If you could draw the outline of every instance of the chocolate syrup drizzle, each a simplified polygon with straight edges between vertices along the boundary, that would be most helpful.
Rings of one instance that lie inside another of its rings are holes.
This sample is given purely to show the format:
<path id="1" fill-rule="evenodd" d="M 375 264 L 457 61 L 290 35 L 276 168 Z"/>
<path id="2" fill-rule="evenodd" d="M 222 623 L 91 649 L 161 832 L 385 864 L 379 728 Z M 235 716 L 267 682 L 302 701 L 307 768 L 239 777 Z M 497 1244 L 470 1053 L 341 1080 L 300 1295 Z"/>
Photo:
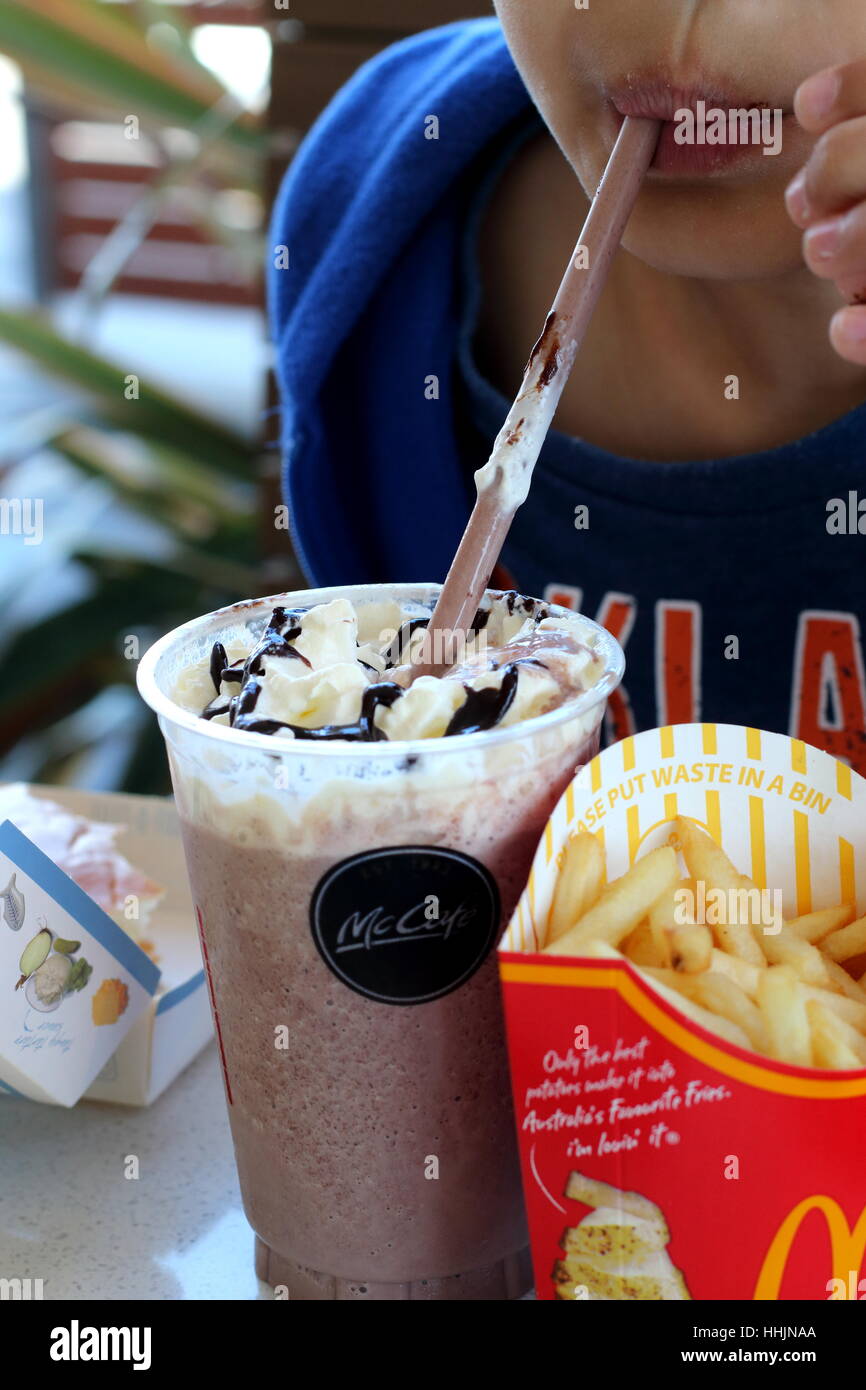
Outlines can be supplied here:
<path id="1" fill-rule="evenodd" d="M 277 607 L 273 611 L 263 634 L 252 651 L 243 663 L 239 661 L 229 665 L 225 646 L 219 641 L 214 643 L 210 658 L 210 676 L 219 697 L 222 682 L 239 682 L 242 688 L 240 694 L 223 707 L 213 701 L 207 706 L 201 717 L 209 719 L 228 712 L 232 726 L 238 713 L 251 712 L 260 694 L 260 684 L 249 678 L 263 675 L 263 657 L 298 659 L 312 671 L 311 662 L 290 644 L 302 633 L 298 612 L 288 613 L 284 607 Z M 245 695 L 247 699 L 240 708 Z"/>
<path id="2" fill-rule="evenodd" d="M 474 634 L 478 634 L 487 626 L 491 613 L 491 609 L 479 608 L 474 618 L 470 627 L 470 631 Z"/>
<path id="3" fill-rule="evenodd" d="M 210 659 L 210 675 L 216 691 L 219 694 L 222 677 L 222 673 L 228 664 L 227 654 L 224 645 L 217 641 L 213 646 Z"/>
<path id="4" fill-rule="evenodd" d="M 297 739 L 312 740 L 387 741 L 386 733 L 375 725 L 374 718 L 376 710 L 381 706 L 389 708 L 405 693 L 403 687 L 391 682 L 381 682 L 368 687 L 362 696 L 360 717 L 356 724 L 340 725 L 327 725 L 315 728 L 308 728 L 270 719 L 257 719 L 246 711 L 253 709 L 260 693 L 260 682 L 252 680 L 236 700 L 240 703 L 232 721 L 233 726 L 242 730 L 270 735 L 281 729 L 289 729 Z M 249 706 L 239 707 L 249 686 L 256 687 Z"/>
<path id="5" fill-rule="evenodd" d="M 230 712 L 231 700 L 226 700 L 221 704 L 218 697 L 208 704 L 199 717 L 205 720 L 210 720 L 220 715 L 225 714 Z"/>
<path id="6" fill-rule="evenodd" d="M 273 612 L 264 633 L 247 659 L 243 669 L 243 684 L 249 676 L 263 675 L 263 657 L 296 659 L 302 661 L 308 668 L 313 669 L 310 661 L 290 645 L 302 633 L 302 625 L 296 620 L 301 616 L 296 612 L 287 613 L 284 607 L 276 607 Z"/>
<path id="7" fill-rule="evenodd" d="M 263 658 L 280 657 L 299 660 L 312 670 L 311 663 L 290 644 L 302 633 L 301 612 L 276 607 L 263 634 L 245 662 L 228 666 L 224 644 L 215 641 L 210 658 L 210 675 L 218 695 L 199 716 L 206 721 L 227 713 L 230 725 L 243 731 L 272 735 L 281 730 L 289 730 L 297 739 L 320 741 L 387 741 L 387 734 L 374 723 L 378 707 L 390 708 L 405 692 L 404 687 L 385 680 L 370 685 L 362 695 L 360 716 L 356 723 L 308 728 L 269 718 L 255 718 L 255 710 L 262 692 Z M 450 737 L 491 730 L 505 717 L 516 696 L 520 664 L 544 667 L 544 663 L 527 657 L 506 665 L 500 686 L 476 690 L 465 684 L 466 701 L 452 716 L 443 736 Z M 414 630 L 429 625 L 430 617 L 406 620 L 383 655 L 388 668 L 398 665 Z M 470 629 L 475 634 L 486 628 L 492 610 L 479 607 Z M 222 681 L 241 682 L 240 692 L 226 701 L 218 699 Z M 510 615 L 521 598 L 515 590 L 503 595 Z M 360 665 L 378 675 L 368 662 Z M 535 602 L 526 611 L 535 612 Z M 537 617 L 546 616 L 544 608 Z"/>
<path id="8" fill-rule="evenodd" d="M 445 731 L 445 737 L 488 731 L 502 720 L 513 702 L 516 693 L 519 675 L 518 664 L 514 663 L 505 668 L 501 686 L 477 690 L 465 684 L 466 699 L 463 705 L 455 711 Z"/>
<path id="9" fill-rule="evenodd" d="M 549 609 L 545 604 L 539 604 L 537 599 L 524 597 L 515 590 L 501 592 L 500 599 L 505 601 L 509 616 L 513 616 L 515 609 L 519 607 L 528 617 L 535 617 L 536 623 L 550 616 Z"/>
<path id="10" fill-rule="evenodd" d="M 405 648 L 415 630 L 429 625 L 430 617 L 410 619 L 403 623 L 389 647 L 382 654 L 388 668 L 399 665 L 402 661 Z"/>

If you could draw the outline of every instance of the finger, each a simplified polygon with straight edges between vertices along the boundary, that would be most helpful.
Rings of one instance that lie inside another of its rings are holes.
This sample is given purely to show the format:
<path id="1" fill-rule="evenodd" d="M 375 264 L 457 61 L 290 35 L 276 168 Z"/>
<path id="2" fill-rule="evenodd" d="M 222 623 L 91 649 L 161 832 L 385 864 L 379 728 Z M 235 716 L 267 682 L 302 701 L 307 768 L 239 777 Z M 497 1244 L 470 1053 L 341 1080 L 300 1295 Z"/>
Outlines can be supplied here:
<path id="1" fill-rule="evenodd" d="M 810 269 L 818 277 L 839 282 L 857 280 L 866 288 L 866 203 L 862 203 L 844 214 L 820 221 L 807 230 L 803 243 L 804 258 Z"/>
<path id="2" fill-rule="evenodd" d="M 838 312 L 831 321 L 830 332 L 831 341 L 838 354 L 845 359 L 858 365 L 866 366 L 866 306 L 845 308 Z"/>
<path id="3" fill-rule="evenodd" d="M 819 135 L 841 121 L 866 113 L 866 58 L 847 65 L 826 68 L 807 79 L 799 88 L 795 96 L 794 108 L 799 124 L 808 132 Z"/>
<path id="4" fill-rule="evenodd" d="M 785 195 L 789 213 L 796 225 L 804 228 L 834 213 L 843 211 L 866 196 L 866 115 L 834 127 L 819 138 L 806 165 L 789 185 Z"/>

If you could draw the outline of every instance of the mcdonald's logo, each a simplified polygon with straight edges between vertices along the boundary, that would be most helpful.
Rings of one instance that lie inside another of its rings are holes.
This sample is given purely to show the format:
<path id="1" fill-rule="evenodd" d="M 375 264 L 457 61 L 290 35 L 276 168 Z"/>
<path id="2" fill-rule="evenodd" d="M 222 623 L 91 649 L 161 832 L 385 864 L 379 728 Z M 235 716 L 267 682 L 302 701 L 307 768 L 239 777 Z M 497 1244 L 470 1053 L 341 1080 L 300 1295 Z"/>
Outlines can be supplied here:
<path id="1" fill-rule="evenodd" d="M 815 1195 L 800 1202 L 781 1224 L 769 1248 L 756 1284 L 754 1301 L 777 1301 L 793 1243 L 807 1215 L 814 1210 L 820 1211 L 825 1219 L 830 1239 L 832 1278 L 826 1285 L 829 1292 L 832 1283 L 838 1288 L 839 1280 L 848 1292 L 844 1296 L 857 1299 L 858 1295 L 858 1277 L 866 1248 L 866 1208 L 862 1211 L 852 1231 L 841 1208 L 834 1198 L 822 1195 Z"/>

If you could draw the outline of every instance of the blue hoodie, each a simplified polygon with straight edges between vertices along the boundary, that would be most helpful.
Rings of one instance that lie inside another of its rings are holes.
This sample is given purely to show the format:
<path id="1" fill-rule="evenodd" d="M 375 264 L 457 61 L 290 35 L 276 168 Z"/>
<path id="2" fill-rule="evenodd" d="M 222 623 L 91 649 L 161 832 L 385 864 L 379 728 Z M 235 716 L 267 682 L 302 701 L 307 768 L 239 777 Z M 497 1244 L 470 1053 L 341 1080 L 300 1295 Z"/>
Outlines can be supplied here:
<path id="1" fill-rule="evenodd" d="M 472 472 L 483 463 L 510 404 L 477 370 L 471 346 L 480 293 L 474 240 L 485 197 L 508 151 L 539 122 L 495 19 L 457 23 L 398 43 L 359 70 L 316 123 L 287 174 L 274 209 L 269 301 L 283 411 L 284 492 L 299 560 L 314 584 L 443 579 L 472 506 Z M 640 728 L 703 719 L 791 732 L 866 771 L 866 692 L 860 625 L 866 606 L 866 405 L 808 437 L 773 451 L 708 461 L 651 463 L 620 457 L 552 430 L 538 463 L 530 497 L 516 518 L 502 557 L 511 581 L 520 590 L 582 608 L 619 636 L 630 662 L 625 687 L 611 704 L 610 733 L 622 737 Z"/>

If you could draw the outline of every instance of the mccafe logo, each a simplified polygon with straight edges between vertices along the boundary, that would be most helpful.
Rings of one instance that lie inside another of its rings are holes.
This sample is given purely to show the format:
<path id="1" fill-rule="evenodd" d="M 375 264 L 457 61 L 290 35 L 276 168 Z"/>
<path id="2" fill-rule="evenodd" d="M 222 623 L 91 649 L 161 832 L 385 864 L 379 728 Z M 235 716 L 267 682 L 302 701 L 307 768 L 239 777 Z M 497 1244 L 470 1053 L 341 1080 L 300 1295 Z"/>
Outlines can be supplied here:
<path id="1" fill-rule="evenodd" d="M 446 995 L 469 979 L 483 962 L 493 945 L 500 920 L 500 903 L 496 882 L 484 866 L 457 851 L 421 846 L 398 846 L 353 856 L 335 865 L 319 882 L 311 903 L 311 928 L 315 944 L 328 968 L 348 987 L 379 1003 L 408 1005 L 428 1002 Z"/>
<path id="2" fill-rule="evenodd" d="M 437 937 L 446 941 L 453 931 L 469 926 L 476 915 L 476 908 L 462 902 L 452 911 L 443 911 L 437 901 L 437 895 L 428 895 L 425 900 L 414 905 L 399 917 L 390 914 L 384 905 L 380 904 L 361 917 L 356 909 L 346 920 L 337 935 L 335 951 L 338 955 L 352 950 L 369 949 L 390 942 L 395 944 L 412 942 L 419 933 L 425 933 L 429 939 Z"/>
<path id="3" fill-rule="evenodd" d="M 844 1213 L 834 1198 L 820 1194 L 804 1199 L 782 1222 L 768 1251 L 755 1288 L 754 1300 L 778 1301 L 793 1244 L 807 1216 L 813 1211 L 819 1211 L 824 1217 L 830 1239 L 832 1277 L 826 1282 L 827 1298 L 834 1301 L 866 1297 L 866 1280 L 860 1281 L 859 1274 L 866 1249 L 866 1207 L 852 1230 Z"/>

